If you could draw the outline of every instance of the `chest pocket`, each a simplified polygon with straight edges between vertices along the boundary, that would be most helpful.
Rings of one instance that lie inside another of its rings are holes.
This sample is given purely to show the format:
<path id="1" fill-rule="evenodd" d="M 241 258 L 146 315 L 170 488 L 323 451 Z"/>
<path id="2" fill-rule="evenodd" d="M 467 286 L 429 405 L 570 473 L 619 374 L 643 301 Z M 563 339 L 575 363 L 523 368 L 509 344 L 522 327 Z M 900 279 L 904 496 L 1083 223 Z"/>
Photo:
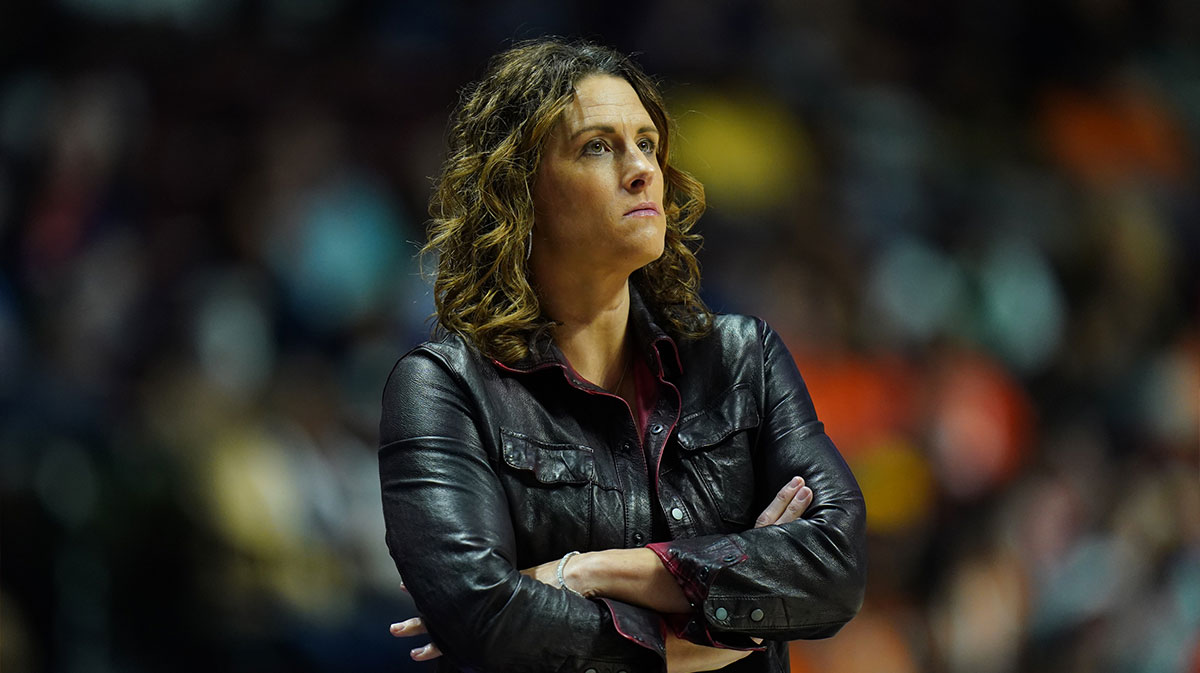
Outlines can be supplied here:
<path id="1" fill-rule="evenodd" d="M 691 471 L 709 497 L 725 523 L 736 527 L 745 527 L 758 513 L 753 511 L 755 475 L 751 447 L 760 419 L 757 403 L 748 386 L 739 385 L 731 388 L 703 411 L 692 413 L 681 419 L 677 437 L 684 466 Z"/>
<path id="2" fill-rule="evenodd" d="M 592 449 L 581 445 L 546 443 L 506 430 L 502 430 L 503 446 L 503 460 L 510 468 L 526 473 L 539 483 L 544 485 L 565 484 L 581 484 L 590 482 L 594 475 L 594 459 Z"/>
<path id="3" fill-rule="evenodd" d="M 572 549 L 589 549 L 593 515 L 595 460 L 593 449 L 582 445 L 542 441 L 501 428 L 501 478 L 508 499 L 521 560 L 530 559 L 536 564 Z"/>

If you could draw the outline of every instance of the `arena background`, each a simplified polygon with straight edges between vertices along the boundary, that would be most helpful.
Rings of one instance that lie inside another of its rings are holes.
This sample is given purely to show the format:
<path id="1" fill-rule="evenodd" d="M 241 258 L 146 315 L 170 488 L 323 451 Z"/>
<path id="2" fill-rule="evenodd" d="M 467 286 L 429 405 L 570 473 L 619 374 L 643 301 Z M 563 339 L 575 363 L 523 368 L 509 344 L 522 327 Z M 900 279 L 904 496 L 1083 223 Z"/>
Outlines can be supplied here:
<path id="1" fill-rule="evenodd" d="M 480 74 L 487 56 L 518 39 L 550 33 L 590 37 L 628 51 L 663 82 L 680 127 L 676 158 L 707 184 L 705 296 L 715 309 L 761 315 L 786 335 L 829 431 L 858 475 L 868 501 L 872 568 L 863 612 L 834 639 L 793 646 L 793 671 L 831 673 L 1200 672 L 1200 313 L 1198 157 L 1200 146 L 1200 11 L 1192 0 L 775 0 L 584 5 L 534 0 L 485 3 L 340 0 L 61 0 L 3 4 L 0 28 L 0 669 L 18 671 L 418 671 L 386 626 L 412 614 L 384 545 L 375 453 L 380 392 L 392 362 L 429 332 L 430 294 L 414 259 L 456 89 Z"/>

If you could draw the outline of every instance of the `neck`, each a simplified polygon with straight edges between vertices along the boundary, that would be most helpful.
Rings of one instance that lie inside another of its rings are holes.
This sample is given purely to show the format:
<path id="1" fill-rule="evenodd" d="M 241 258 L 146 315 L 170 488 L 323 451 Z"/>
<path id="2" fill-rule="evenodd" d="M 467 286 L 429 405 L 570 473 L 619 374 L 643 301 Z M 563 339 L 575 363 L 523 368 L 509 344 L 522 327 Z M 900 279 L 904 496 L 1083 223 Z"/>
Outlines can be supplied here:
<path id="1" fill-rule="evenodd" d="M 560 324 L 555 326 L 552 333 L 556 344 L 573 368 L 586 379 L 605 389 L 613 390 L 621 380 L 624 368 L 629 364 L 627 336 L 630 302 L 628 278 L 612 279 L 606 282 L 572 276 L 552 279 L 549 283 L 539 277 L 539 299 L 545 314 Z"/>

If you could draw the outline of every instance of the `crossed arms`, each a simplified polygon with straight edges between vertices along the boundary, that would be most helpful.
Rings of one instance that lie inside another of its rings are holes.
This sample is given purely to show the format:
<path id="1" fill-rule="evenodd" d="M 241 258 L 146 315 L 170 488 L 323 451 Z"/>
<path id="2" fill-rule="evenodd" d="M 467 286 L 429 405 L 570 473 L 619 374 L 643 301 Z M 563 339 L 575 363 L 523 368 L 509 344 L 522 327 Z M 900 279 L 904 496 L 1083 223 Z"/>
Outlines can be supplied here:
<path id="1" fill-rule="evenodd" d="M 380 453 L 381 475 L 388 545 L 423 617 L 398 624 L 399 635 L 414 635 L 427 626 L 437 643 L 418 649 L 417 658 L 433 658 L 444 649 L 459 665 L 490 670 L 559 670 L 584 661 L 618 664 L 627 670 L 707 670 L 714 667 L 712 649 L 733 661 L 745 654 L 723 648 L 754 646 L 751 636 L 779 640 L 830 636 L 857 612 L 865 583 L 864 508 L 857 485 L 818 421 L 802 380 L 780 339 L 762 323 L 757 323 L 764 391 L 756 402 L 763 419 L 758 428 L 758 488 L 778 489 L 794 475 L 803 475 L 807 483 L 784 485 L 780 508 L 773 502 L 755 527 L 741 533 L 674 540 L 666 547 L 604 550 L 574 557 L 564 567 L 566 584 L 594 600 L 561 589 L 553 572 L 559 559 L 523 571 L 516 563 L 516 543 L 507 499 L 478 433 L 489 425 L 469 391 L 478 386 L 434 350 L 418 351 L 400 360 L 385 391 Z M 714 634 L 686 632 L 688 642 L 670 636 L 663 642 L 660 615 L 689 611 L 695 624 L 717 626 Z M 702 593 L 675 580 L 682 575 L 705 578 Z M 637 626 L 654 638 L 632 639 L 621 624 Z"/>

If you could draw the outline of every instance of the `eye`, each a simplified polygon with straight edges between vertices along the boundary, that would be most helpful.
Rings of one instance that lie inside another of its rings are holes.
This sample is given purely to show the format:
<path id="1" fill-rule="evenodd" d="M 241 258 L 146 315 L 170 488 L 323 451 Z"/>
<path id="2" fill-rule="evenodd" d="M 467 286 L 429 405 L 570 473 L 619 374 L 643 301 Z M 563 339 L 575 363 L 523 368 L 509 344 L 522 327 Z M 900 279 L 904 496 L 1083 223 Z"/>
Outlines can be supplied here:
<path id="1" fill-rule="evenodd" d="M 582 152 L 586 155 L 601 155 L 605 152 L 607 148 L 604 142 L 599 139 L 593 139 L 585 144 Z"/>
<path id="2" fill-rule="evenodd" d="M 650 138 L 642 138 L 637 143 L 638 148 L 644 153 L 649 154 L 654 152 L 656 145 Z"/>

